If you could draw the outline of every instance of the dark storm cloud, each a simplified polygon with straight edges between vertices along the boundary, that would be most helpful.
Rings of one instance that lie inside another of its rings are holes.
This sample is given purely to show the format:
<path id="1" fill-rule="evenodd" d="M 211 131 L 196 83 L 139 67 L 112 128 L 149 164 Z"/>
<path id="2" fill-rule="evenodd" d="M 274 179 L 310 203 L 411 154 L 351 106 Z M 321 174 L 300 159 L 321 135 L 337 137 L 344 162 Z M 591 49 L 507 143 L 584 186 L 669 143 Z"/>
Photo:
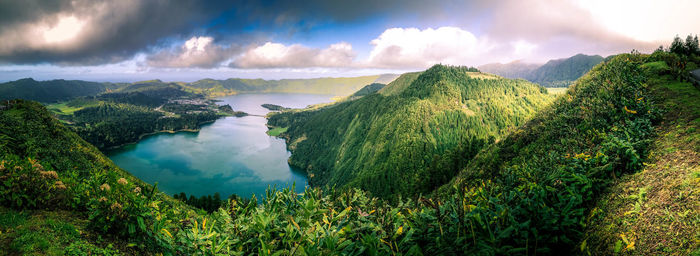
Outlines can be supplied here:
<path id="1" fill-rule="evenodd" d="M 349 1 L 325 1 L 321 0 L 301 1 L 282 0 L 270 1 L 206 1 L 184 0 L 180 1 L 158 0 L 140 0 L 108 1 L 66 0 L 54 1 L 28 0 L 22 1 L 0 0 L 0 63 L 11 64 L 25 64 L 48 63 L 63 65 L 94 65 L 119 62 L 130 58 L 139 52 L 151 52 L 170 47 L 171 39 L 186 40 L 192 36 L 213 35 L 219 41 L 235 41 L 239 33 L 291 33 L 310 29 L 320 23 L 361 21 L 372 16 L 389 16 L 393 14 L 420 13 L 425 16 L 439 13 L 453 2 L 447 1 L 439 5 L 417 0 L 402 1 L 398 0 L 384 1 L 365 0 Z M 45 32 L 60 23 L 66 17 L 74 18 L 74 23 L 83 24 L 75 36 L 57 42 L 46 39 Z"/>
<path id="2" fill-rule="evenodd" d="M 0 0 L 0 62 L 20 64 L 49 63 L 68 65 L 91 65 L 117 62 L 132 57 L 135 53 L 162 42 L 164 38 L 176 35 L 185 35 L 203 24 L 223 10 L 230 8 L 230 4 L 214 4 L 207 2 L 190 0 L 176 1 L 159 0 L 91 1 L 52 1 L 30 0 L 18 1 Z M 61 18 L 71 17 L 76 21 L 83 25 L 74 38 L 56 42 L 49 42 L 42 36 L 45 31 L 60 23 Z"/>

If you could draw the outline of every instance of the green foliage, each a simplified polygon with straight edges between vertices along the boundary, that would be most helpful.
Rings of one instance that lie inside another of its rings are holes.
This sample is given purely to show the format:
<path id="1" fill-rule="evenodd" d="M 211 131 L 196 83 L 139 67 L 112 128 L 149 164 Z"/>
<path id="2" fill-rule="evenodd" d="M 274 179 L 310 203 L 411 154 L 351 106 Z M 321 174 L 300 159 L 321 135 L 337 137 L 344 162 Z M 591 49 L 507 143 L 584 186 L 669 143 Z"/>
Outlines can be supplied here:
<path id="1" fill-rule="evenodd" d="M 688 35 L 685 42 L 678 36 L 676 36 L 669 47 L 669 52 L 676 54 L 680 56 L 695 56 L 700 55 L 700 48 L 697 35 L 693 37 L 692 35 Z"/>
<path id="2" fill-rule="evenodd" d="M 525 123 L 535 111 L 549 102 L 551 98 L 543 88 L 523 80 L 509 80 L 473 72 L 468 68 L 437 65 L 419 75 L 413 73 L 400 77 L 376 94 L 371 94 L 357 100 L 336 104 L 317 110 L 286 112 L 269 116 L 268 124 L 277 127 L 289 127 L 284 134 L 293 153 L 289 162 L 308 171 L 310 184 L 362 188 L 377 196 L 386 197 L 397 194 L 408 195 L 426 193 L 450 180 L 459 169 L 484 146 L 505 134 L 514 127 Z M 390 89 L 396 86 L 400 89 Z"/>
<path id="3" fill-rule="evenodd" d="M 592 68 L 599 63 L 603 61 L 603 57 L 596 55 L 591 56 L 580 54 L 578 54 L 569 58 L 549 61 L 535 70 L 525 78 L 531 81 L 542 85 L 546 87 L 567 87 L 574 81 L 588 72 Z"/>
<path id="4" fill-rule="evenodd" d="M 88 96 L 94 96 L 107 91 L 118 88 L 120 86 L 109 83 L 101 83 L 72 80 L 64 80 L 36 81 L 30 78 L 27 78 L 0 84 L 0 100 L 9 100 L 18 98 L 38 101 L 48 103 L 70 100 L 77 97 Z"/>
<path id="5" fill-rule="evenodd" d="M 97 255 L 110 256 L 115 255 L 119 255 L 119 252 L 109 246 L 106 248 L 101 248 L 92 244 L 87 243 L 84 241 L 77 241 L 67 246 L 65 250 L 65 254 L 71 256 L 82 256 Z"/>
<path id="6" fill-rule="evenodd" d="M 480 67 L 483 71 L 509 78 L 520 78 L 528 80 L 546 87 L 567 87 L 576 80 L 585 74 L 596 65 L 604 60 L 603 57 L 596 55 L 591 56 L 582 54 L 578 54 L 569 58 L 552 60 L 540 66 L 536 64 L 527 64 L 518 61 L 506 64 L 488 64 Z"/>
<path id="7" fill-rule="evenodd" d="M 198 198 L 197 198 L 192 195 L 188 198 L 185 192 L 181 192 L 181 193 L 173 195 L 173 198 L 181 201 L 189 205 L 206 211 L 210 213 L 218 210 L 225 201 L 221 199 L 221 195 L 217 192 L 213 195 L 204 195 Z"/>
<path id="8" fill-rule="evenodd" d="M 231 79 L 223 80 L 205 79 L 187 84 L 186 87 L 192 92 L 204 94 L 210 96 L 220 96 L 229 95 L 237 93 L 259 93 L 263 92 L 292 93 L 327 94 L 343 96 L 352 94 L 364 86 L 382 78 L 382 76 L 377 75 L 375 76 L 370 76 L 339 78 L 294 79 L 271 80 L 253 79 Z"/>
<path id="9" fill-rule="evenodd" d="M 93 107 L 88 107 L 77 111 L 67 119 L 73 123 L 70 127 L 84 139 L 101 149 L 117 146 L 136 141 L 146 134 L 163 131 L 192 130 L 200 128 L 202 124 L 214 121 L 220 117 L 215 112 L 207 110 L 200 112 L 190 113 L 191 109 L 198 108 L 197 105 L 165 105 L 176 111 L 184 111 L 178 116 L 167 116 L 161 112 L 144 107 L 126 104 L 103 103 Z"/>
<path id="10" fill-rule="evenodd" d="M 0 204 L 10 207 L 17 208 L 54 208 L 65 196 L 66 187 L 56 172 L 51 170 L 47 171 L 38 161 L 30 158 L 20 160 L 15 155 L 6 159 L 0 160 Z"/>
<path id="11" fill-rule="evenodd" d="M 367 85 L 361 89 L 349 96 L 352 97 L 365 96 L 376 92 L 380 90 L 386 86 L 385 84 L 377 83 L 374 83 Z"/>
<path id="12" fill-rule="evenodd" d="M 290 108 L 283 107 L 279 105 L 271 104 L 262 104 L 261 106 L 271 111 L 280 111 L 289 110 Z"/>
<path id="13" fill-rule="evenodd" d="M 507 232 L 503 235 L 483 234 L 475 238 L 477 243 L 482 240 L 493 245 L 506 245 L 525 253 L 567 253 L 580 238 L 587 209 L 607 186 L 622 175 L 640 170 L 653 134 L 653 122 L 660 117 L 646 86 L 647 75 L 641 67 L 648 59 L 637 54 L 618 56 L 607 62 L 597 66 L 587 75 L 580 79 L 550 107 L 540 113 L 527 124 L 479 154 L 449 187 L 443 187 L 442 193 L 451 194 L 462 189 L 475 187 L 488 191 L 488 196 L 472 197 L 464 203 L 474 205 L 488 205 L 484 214 L 493 222 L 486 226 L 492 232 Z"/>

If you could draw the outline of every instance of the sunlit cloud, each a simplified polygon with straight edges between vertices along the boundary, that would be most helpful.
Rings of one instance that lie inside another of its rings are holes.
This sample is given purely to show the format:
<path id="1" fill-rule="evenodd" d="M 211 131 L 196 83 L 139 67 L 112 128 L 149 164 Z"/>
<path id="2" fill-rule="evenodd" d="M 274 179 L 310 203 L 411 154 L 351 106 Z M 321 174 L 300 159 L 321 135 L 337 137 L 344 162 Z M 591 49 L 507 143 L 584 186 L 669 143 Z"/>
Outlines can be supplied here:
<path id="1" fill-rule="evenodd" d="M 336 67 L 351 66 L 356 55 L 352 47 L 349 43 L 342 42 L 330 45 L 329 47 L 322 49 L 309 47 L 299 44 L 286 45 L 278 43 L 266 42 L 265 44 L 251 47 L 240 56 L 233 61 L 230 66 L 236 68 L 277 68 L 284 67 L 288 68 L 311 67 Z"/>
<path id="2" fill-rule="evenodd" d="M 79 20 L 74 16 L 68 16 L 66 17 L 60 17 L 57 24 L 47 27 L 43 28 L 43 36 L 44 40 L 48 43 L 58 43 L 73 39 L 80 33 L 85 26 L 86 22 Z"/>
<path id="3" fill-rule="evenodd" d="M 190 67 L 212 68 L 217 66 L 231 57 L 231 55 L 238 51 L 238 47 L 232 46 L 225 47 L 214 43 L 214 38 L 207 36 L 202 36 L 198 37 L 193 37 L 184 42 L 182 45 L 173 49 L 163 49 L 147 57 L 146 64 L 153 67 L 185 68 Z"/>
<path id="4" fill-rule="evenodd" d="M 365 65 L 369 66 L 390 68 L 403 67 L 409 68 L 426 67 L 438 63 L 460 65 L 467 65 L 471 63 L 478 62 L 490 51 L 495 47 L 484 37 L 477 38 L 473 33 L 457 27 L 440 27 L 436 29 L 430 28 L 425 29 L 411 28 L 391 28 L 386 30 L 370 43 L 374 46 Z"/>

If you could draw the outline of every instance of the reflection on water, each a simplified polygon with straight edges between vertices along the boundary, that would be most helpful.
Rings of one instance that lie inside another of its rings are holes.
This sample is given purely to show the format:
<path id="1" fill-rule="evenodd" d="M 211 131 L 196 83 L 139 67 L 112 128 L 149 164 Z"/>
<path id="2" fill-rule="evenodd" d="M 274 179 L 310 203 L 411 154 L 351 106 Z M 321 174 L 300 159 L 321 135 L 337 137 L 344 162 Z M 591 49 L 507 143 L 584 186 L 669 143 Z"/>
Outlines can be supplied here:
<path id="1" fill-rule="evenodd" d="M 254 194 L 261 195 L 268 186 L 286 186 L 296 182 L 296 190 L 302 192 L 307 180 L 302 173 L 294 171 L 287 163 L 290 154 L 286 149 L 285 140 L 266 135 L 266 118 L 257 116 L 238 117 L 226 117 L 204 127 L 197 133 L 182 132 L 174 134 L 159 134 L 148 137 L 139 142 L 108 153 L 109 157 L 118 165 L 143 180 L 150 183 L 158 182 L 159 189 L 170 194 L 183 192 L 197 196 L 219 192 L 223 197 L 233 193 L 246 197 Z M 269 111 L 259 106 L 264 103 L 276 104 L 286 107 L 300 108 L 308 105 L 330 101 L 330 95 L 284 94 L 242 94 L 220 98 L 222 104 L 230 104 L 235 110 L 257 115 L 264 115 Z"/>

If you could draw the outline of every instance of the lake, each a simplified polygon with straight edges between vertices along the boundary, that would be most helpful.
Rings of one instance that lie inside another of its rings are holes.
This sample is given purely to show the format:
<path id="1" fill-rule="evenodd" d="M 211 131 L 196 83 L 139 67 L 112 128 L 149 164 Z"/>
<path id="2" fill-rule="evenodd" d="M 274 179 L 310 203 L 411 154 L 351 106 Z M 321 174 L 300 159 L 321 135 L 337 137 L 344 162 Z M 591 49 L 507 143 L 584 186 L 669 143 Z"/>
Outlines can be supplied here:
<path id="1" fill-rule="evenodd" d="M 228 117 L 219 119 L 213 123 L 203 126 L 199 132 L 162 133 L 146 137 L 137 143 L 107 152 L 107 156 L 117 165 L 150 184 L 157 182 L 160 190 L 171 195 L 182 192 L 199 197 L 217 192 L 224 198 L 231 194 L 236 194 L 242 197 L 250 197 L 253 193 L 260 199 L 268 186 L 284 187 L 296 183 L 296 191 L 302 192 L 307 183 L 304 173 L 290 167 L 287 162 L 291 154 L 286 148 L 285 140 L 267 135 L 266 118 L 258 116 Z M 293 108 L 302 108 L 312 104 L 331 102 L 331 95 L 287 94 L 274 94 L 242 94 L 218 98 L 221 104 L 229 104 L 237 111 L 242 111 L 254 115 L 266 115 L 269 111 L 259 105 L 267 103 Z"/>

